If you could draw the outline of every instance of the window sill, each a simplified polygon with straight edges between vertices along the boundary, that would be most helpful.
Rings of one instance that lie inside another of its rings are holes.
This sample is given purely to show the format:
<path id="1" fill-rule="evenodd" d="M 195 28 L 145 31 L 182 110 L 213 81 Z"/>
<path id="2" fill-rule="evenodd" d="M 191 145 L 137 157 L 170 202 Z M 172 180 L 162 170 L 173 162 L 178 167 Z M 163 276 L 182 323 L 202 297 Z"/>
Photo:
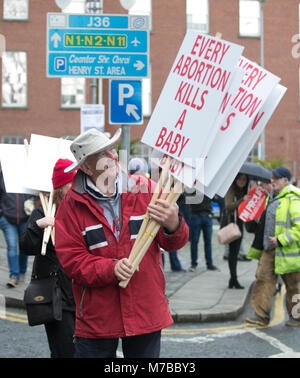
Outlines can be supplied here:
<path id="1" fill-rule="evenodd" d="M 2 110 L 27 110 L 29 109 L 28 106 L 3 106 L 2 104 L 1 109 Z"/>
<path id="2" fill-rule="evenodd" d="M 76 107 L 78 106 L 74 107 L 62 107 L 62 106 L 58 109 L 61 110 L 68 110 L 66 111 L 73 110 L 79 110 L 82 108 L 80 106 Z"/>
<path id="3" fill-rule="evenodd" d="M 13 19 L 6 18 L 2 18 L 2 20 L 0 21 L 5 22 L 29 22 L 29 18 L 25 19 L 17 19 L 11 18 Z"/>
<path id="4" fill-rule="evenodd" d="M 238 38 L 244 38 L 255 39 L 259 39 L 260 41 L 261 37 L 260 35 L 250 35 L 242 34 L 238 33 Z"/>

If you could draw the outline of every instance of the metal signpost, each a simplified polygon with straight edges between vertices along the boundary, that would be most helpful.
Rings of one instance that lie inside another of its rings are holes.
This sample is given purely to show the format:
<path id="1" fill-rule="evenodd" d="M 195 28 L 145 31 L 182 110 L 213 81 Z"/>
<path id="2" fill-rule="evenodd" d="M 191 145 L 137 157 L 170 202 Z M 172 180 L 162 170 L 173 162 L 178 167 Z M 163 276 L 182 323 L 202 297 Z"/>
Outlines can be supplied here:
<path id="1" fill-rule="evenodd" d="M 47 77 L 86 77 L 109 78 L 115 77 L 134 78 L 140 78 L 148 76 L 149 44 L 148 16 L 109 15 L 105 14 L 98 15 L 77 15 L 57 13 L 48 13 L 47 18 Z"/>

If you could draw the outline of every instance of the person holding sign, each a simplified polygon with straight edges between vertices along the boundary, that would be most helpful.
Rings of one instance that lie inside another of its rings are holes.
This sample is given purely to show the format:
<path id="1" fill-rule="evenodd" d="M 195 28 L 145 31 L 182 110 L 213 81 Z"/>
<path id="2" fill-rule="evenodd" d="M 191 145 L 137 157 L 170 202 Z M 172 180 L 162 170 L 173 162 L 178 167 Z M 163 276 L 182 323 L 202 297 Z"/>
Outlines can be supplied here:
<path id="1" fill-rule="evenodd" d="M 0 173 L 0 228 L 3 232 L 7 246 L 7 255 L 9 270 L 9 278 L 6 285 L 9 288 L 15 288 L 20 283 L 24 282 L 27 269 L 27 265 L 28 257 L 24 254 L 22 250 L 19 250 L 19 238 L 25 228 L 29 215 L 25 211 L 25 205 L 26 201 L 31 200 L 33 196 L 28 194 L 11 193 L 7 193 L 2 171 Z"/>
<path id="2" fill-rule="evenodd" d="M 300 290 L 299 286 L 300 278 L 300 258 L 299 254 L 300 232 L 300 190 L 289 184 L 291 177 L 291 173 L 287 168 L 280 166 L 272 170 L 272 176 L 273 196 L 270 195 L 267 199 L 267 205 L 262 217 L 264 222 L 260 224 L 255 236 L 256 243 L 253 243 L 248 255 L 259 259 L 256 275 L 256 279 L 253 287 L 252 296 L 252 307 L 256 317 L 246 319 L 247 323 L 263 326 L 267 326 L 269 322 L 277 280 L 277 275 L 281 276 L 286 286 L 286 308 L 290 319 L 286 322 L 286 326 L 300 326 L 300 314 L 298 302 L 300 297 Z"/>
<path id="3" fill-rule="evenodd" d="M 238 218 L 237 213 L 238 208 L 242 201 L 246 201 L 249 200 L 247 193 L 249 180 L 247 175 L 242 174 L 238 174 L 235 179 L 225 196 L 225 203 L 227 218 L 227 223 L 233 222 L 237 223 L 241 231 L 242 236 L 229 244 L 229 249 L 228 262 L 230 274 L 229 288 L 243 289 L 244 287 L 239 284 L 237 277 L 237 263 L 242 239 L 243 235 L 243 222 Z"/>
<path id="4" fill-rule="evenodd" d="M 20 246 L 26 255 L 35 255 L 32 276 L 34 276 L 34 280 L 42 280 L 47 278 L 56 273 L 58 278 L 57 282 L 62 294 L 60 300 L 62 307 L 62 313 L 61 320 L 54 320 L 45 324 L 45 328 L 52 358 L 72 358 L 74 355 L 74 350 L 73 337 L 75 325 L 75 306 L 72 290 L 71 281 L 62 268 L 57 258 L 54 246 L 50 238 L 47 244 L 46 254 L 42 256 L 41 251 L 43 240 L 44 229 L 54 225 L 54 218 L 45 215 L 42 206 L 38 206 L 32 213 L 28 221 L 25 229 L 20 239 Z M 54 192 L 53 193 L 53 202 L 58 208 L 61 201 L 70 188 L 75 172 L 68 173 L 64 173 L 64 169 L 71 165 L 73 162 L 67 159 L 59 159 L 56 163 L 53 170 L 52 180 Z"/>
<path id="5" fill-rule="evenodd" d="M 94 357 L 111 358 L 115 357 L 119 339 L 121 337 L 124 357 L 159 357 L 161 330 L 173 323 L 164 292 L 165 285 L 160 248 L 170 251 L 181 248 L 188 240 L 188 227 L 179 214 L 177 205 L 171 205 L 163 198 L 150 205 L 154 183 L 146 177 L 137 175 L 128 176 L 118 163 L 118 155 L 114 147 L 121 134 L 121 129 L 110 139 L 98 130 L 91 129 L 76 138 L 71 145 L 71 150 L 78 161 L 65 171 L 69 172 L 79 167 L 72 188 L 64 198 L 58 210 L 55 220 L 56 253 L 67 274 L 72 278 L 73 290 L 76 306 L 75 357 Z M 150 217 L 162 226 L 139 265 L 139 269 L 135 273 L 128 259 L 144 217 L 147 211 Z M 118 282 L 130 279 L 126 288 L 121 288 Z"/>

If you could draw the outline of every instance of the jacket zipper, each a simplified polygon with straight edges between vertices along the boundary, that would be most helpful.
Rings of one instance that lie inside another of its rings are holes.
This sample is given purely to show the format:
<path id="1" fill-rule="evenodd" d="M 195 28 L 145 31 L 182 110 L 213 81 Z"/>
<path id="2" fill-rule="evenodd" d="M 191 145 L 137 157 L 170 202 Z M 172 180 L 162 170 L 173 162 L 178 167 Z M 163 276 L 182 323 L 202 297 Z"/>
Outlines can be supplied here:
<path id="1" fill-rule="evenodd" d="M 82 310 L 83 304 L 83 300 L 85 295 L 86 289 L 86 287 L 84 287 L 82 292 L 81 297 L 79 308 L 79 310 L 81 318 L 83 318 L 83 314 Z"/>

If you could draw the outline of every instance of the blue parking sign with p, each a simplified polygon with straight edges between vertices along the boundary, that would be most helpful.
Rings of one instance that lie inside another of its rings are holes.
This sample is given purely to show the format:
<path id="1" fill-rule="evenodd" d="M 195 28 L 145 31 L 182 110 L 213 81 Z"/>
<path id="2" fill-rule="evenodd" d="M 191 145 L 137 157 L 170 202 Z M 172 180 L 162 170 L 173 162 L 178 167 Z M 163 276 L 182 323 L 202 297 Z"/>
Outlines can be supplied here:
<path id="1" fill-rule="evenodd" d="M 143 124 L 142 101 L 142 80 L 110 80 L 110 113 L 109 122 L 112 124 Z"/>
<path id="2" fill-rule="evenodd" d="M 64 57 L 55 57 L 54 62 L 54 67 L 55 71 L 65 71 L 66 69 L 66 58 Z"/>

